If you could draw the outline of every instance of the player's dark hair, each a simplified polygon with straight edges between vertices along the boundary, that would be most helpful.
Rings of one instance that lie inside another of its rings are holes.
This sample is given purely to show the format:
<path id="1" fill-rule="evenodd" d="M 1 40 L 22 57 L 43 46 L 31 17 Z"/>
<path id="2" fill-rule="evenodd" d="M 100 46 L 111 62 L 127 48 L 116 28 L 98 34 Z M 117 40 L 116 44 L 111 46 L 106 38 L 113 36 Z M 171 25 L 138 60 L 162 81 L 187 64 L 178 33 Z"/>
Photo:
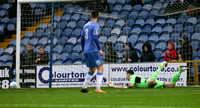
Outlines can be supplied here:
<path id="1" fill-rule="evenodd" d="M 129 74 L 133 75 L 134 73 L 134 71 L 133 70 L 129 70 L 128 69 L 127 74 Z"/>
<path id="2" fill-rule="evenodd" d="M 91 18 L 93 19 L 94 18 L 98 18 L 99 16 L 99 12 L 95 10 L 94 9 L 91 13 Z"/>
<path id="3" fill-rule="evenodd" d="M 32 44 L 29 43 L 25 46 L 31 46 L 32 48 Z"/>
<path id="4" fill-rule="evenodd" d="M 45 49 L 43 48 L 45 47 L 41 46 L 37 49 L 42 49 L 40 48 Z"/>

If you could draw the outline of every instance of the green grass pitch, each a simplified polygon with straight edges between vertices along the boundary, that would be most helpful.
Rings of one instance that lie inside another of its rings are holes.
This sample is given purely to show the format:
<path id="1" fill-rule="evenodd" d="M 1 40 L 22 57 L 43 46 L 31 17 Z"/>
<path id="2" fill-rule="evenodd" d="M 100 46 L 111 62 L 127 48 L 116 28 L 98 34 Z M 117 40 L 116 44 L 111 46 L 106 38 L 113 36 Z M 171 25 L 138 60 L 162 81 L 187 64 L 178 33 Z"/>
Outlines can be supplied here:
<path id="1" fill-rule="evenodd" d="M 94 88 L 88 88 L 92 93 L 81 93 L 79 88 L 62 88 L 40 89 L 0 89 L 0 108 L 100 108 L 156 108 L 200 108 L 200 87 L 175 87 L 177 88 L 154 89 L 138 89 L 134 88 L 128 89 L 101 88 L 108 92 L 105 94 L 99 94 L 94 92 Z"/>

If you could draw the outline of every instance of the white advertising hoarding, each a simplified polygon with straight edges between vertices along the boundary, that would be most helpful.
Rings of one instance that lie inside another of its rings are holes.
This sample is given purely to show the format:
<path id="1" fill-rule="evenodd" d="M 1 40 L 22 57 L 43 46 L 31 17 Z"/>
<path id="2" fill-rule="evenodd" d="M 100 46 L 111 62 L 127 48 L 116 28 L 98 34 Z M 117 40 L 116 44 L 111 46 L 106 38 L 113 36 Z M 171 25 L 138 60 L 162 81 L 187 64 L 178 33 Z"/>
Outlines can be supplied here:
<path id="1" fill-rule="evenodd" d="M 135 73 L 136 74 L 141 76 L 145 78 L 150 78 L 153 73 L 154 72 L 155 72 L 160 65 L 160 63 L 135 63 L 133 64 L 104 64 L 104 74 L 102 86 L 108 86 L 105 84 L 109 81 L 111 81 L 116 85 L 124 85 L 128 82 L 126 78 L 126 70 L 130 69 L 134 71 Z M 85 76 L 88 71 L 88 68 L 84 65 L 55 65 L 53 66 L 52 79 L 52 86 L 53 88 L 62 87 L 81 87 L 83 84 Z M 179 66 L 185 66 L 188 64 L 184 63 L 171 63 L 167 66 L 169 67 L 164 67 L 164 68 L 159 74 L 157 80 L 164 81 L 171 81 L 171 79 L 178 70 Z M 47 66 L 37 66 L 37 88 L 48 88 L 49 86 L 48 81 L 49 83 L 49 67 Z M 178 82 L 177 82 L 176 86 L 186 86 L 187 73 L 186 71 L 181 73 L 181 75 Z M 95 73 L 91 83 L 89 83 L 89 87 L 93 86 L 94 88 L 96 79 L 95 75 L 97 75 Z"/>

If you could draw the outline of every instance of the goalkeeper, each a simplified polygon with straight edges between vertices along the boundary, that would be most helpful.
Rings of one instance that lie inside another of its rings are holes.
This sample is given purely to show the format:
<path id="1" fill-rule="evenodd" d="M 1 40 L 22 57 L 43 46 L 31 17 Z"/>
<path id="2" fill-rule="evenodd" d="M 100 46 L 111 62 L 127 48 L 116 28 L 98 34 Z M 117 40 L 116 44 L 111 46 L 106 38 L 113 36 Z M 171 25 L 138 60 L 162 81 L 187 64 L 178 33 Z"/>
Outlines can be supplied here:
<path id="1" fill-rule="evenodd" d="M 188 69 L 188 68 L 184 66 L 180 66 L 179 69 L 179 70 L 173 77 L 171 82 L 160 81 L 156 80 L 159 73 L 162 69 L 163 67 L 167 65 L 167 62 L 166 61 L 162 62 L 158 69 L 153 74 L 151 77 L 152 78 L 146 79 L 134 74 L 135 73 L 131 70 L 128 70 L 126 76 L 129 81 L 129 82 L 128 86 L 113 86 L 115 85 L 111 82 L 108 82 L 108 86 L 110 87 L 117 88 L 133 88 L 131 87 L 140 88 L 171 88 L 175 87 L 175 85 L 178 80 L 180 76 L 183 71 Z"/>

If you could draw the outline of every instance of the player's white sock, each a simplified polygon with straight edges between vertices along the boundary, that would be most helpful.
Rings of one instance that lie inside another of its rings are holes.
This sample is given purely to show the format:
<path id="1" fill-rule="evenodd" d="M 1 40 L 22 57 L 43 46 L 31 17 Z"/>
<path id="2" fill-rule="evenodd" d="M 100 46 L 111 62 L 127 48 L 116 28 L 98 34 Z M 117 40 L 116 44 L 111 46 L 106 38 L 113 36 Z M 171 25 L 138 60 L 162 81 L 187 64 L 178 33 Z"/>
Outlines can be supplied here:
<path id="1" fill-rule="evenodd" d="M 96 76 L 96 90 L 100 90 L 100 86 L 103 78 L 103 73 L 98 72 Z"/>
<path id="2" fill-rule="evenodd" d="M 88 72 L 86 76 L 85 77 L 84 83 L 82 88 L 87 88 L 88 86 L 88 84 L 92 78 L 93 74 L 94 73 Z"/>

